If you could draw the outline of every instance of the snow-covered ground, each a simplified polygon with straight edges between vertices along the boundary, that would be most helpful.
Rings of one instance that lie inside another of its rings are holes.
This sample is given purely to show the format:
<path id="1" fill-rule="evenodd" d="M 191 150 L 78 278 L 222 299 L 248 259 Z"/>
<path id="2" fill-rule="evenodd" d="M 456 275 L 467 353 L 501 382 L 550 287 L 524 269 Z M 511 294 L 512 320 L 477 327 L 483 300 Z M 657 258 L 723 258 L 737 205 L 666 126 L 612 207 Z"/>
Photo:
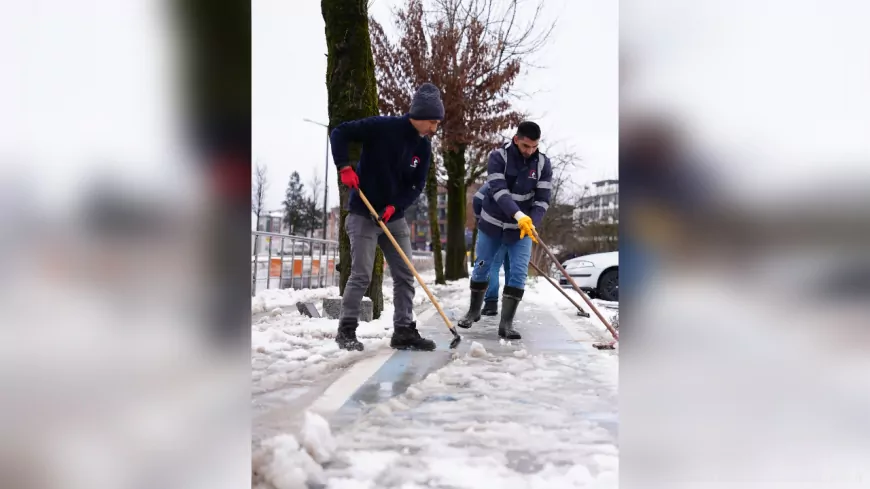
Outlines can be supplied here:
<path id="1" fill-rule="evenodd" d="M 575 315 L 577 311 L 576 307 L 563 296 L 548 282 L 544 279 L 528 278 L 523 299 L 524 303 L 556 308 L 563 313 L 569 315 Z M 587 324 L 605 341 L 611 341 L 612 337 L 607 329 L 590 309 L 578 293 L 570 288 L 562 289 L 591 316 Z M 618 321 L 619 303 L 595 299 L 591 299 L 601 313 L 613 325 Z"/>
<path id="2" fill-rule="evenodd" d="M 329 372 L 344 367 L 381 349 L 388 348 L 393 329 L 392 283 L 388 281 L 384 285 L 384 309 L 380 318 L 370 322 L 361 322 L 356 334 L 365 345 L 365 352 L 349 352 L 338 348 L 334 340 L 339 321 L 325 318 L 307 318 L 296 310 L 296 302 L 313 302 L 320 310 L 322 299 L 329 297 L 339 297 L 339 287 L 319 289 L 271 289 L 260 292 L 252 301 L 252 313 L 255 317 L 252 323 L 252 387 L 255 394 L 268 391 L 290 382 L 316 379 Z M 464 298 L 455 294 L 467 290 L 467 282 L 459 281 L 442 285 L 433 285 L 429 288 L 435 295 L 449 298 L 441 305 L 454 316 Z M 426 294 L 418 285 L 414 303 L 419 306 L 429 301 Z M 434 277 L 423 277 L 430 280 L 434 284 Z"/>
<path id="3" fill-rule="evenodd" d="M 528 353 L 522 342 L 481 344 L 470 340 L 445 364 L 399 395 L 364 410 L 349 424 L 330 432 L 329 420 L 307 411 L 313 399 L 365 359 L 392 354 L 388 344 L 392 331 L 392 283 L 384 283 L 385 309 L 380 319 L 359 325 L 358 335 L 366 346 L 364 353 L 339 350 L 334 342 L 337 320 L 306 318 L 296 311 L 296 301 L 311 301 L 320 306 L 321 298 L 338 296 L 338 288 L 307 290 L 266 290 L 257 295 L 252 305 L 252 380 L 254 413 L 272 413 L 271 429 L 254 436 L 254 485 L 260 489 L 351 488 L 529 488 L 616 487 L 617 455 L 616 439 L 617 353 L 589 349 Z M 547 282 L 530 280 L 519 315 L 560 313 L 602 340 L 610 337 L 599 320 L 575 317 L 576 309 Z M 430 287 L 453 322 L 463 313 L 468 301 L 468 279 Z M 429 319 L 422 334 L 444 333 L 443 324 L 434 312 L 423 290 L 418 287 L 415 302 L 417 314 Z M 558 322 L 539 318 L 530 327 L 560 328 Z M 614 303 L 601 311 L 612 316 Z"/>
<path id="4" fill-rule="evenodd" d="M 596 356 L 582 363 L 566 355 L 528 356 L 524 350 L 516 350 L 513 356 L 490 355 L 476 343 L 468 353 L 409 389 L 405 394 L 373 409 L 337 438 L 338 452 L 326 473 L 331 489 L 418 488 L 541 488 L 615 488 L 617 483 L 616 415 L 609 412 L 616 401 L 616 357 L 611 355 Z M 606 429 L 609 422 L 614 432 Z"/>

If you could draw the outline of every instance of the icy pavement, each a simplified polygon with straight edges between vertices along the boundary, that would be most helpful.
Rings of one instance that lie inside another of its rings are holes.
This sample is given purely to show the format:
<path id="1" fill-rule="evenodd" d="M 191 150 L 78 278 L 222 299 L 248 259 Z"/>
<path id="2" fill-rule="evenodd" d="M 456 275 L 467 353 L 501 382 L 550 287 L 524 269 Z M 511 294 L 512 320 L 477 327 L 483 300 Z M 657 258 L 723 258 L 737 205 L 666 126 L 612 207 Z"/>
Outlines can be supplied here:
<path id="1" fill-rule="evenodd" d="M 472 348 L 470 352 L 410 387 L 404 393 L 374 407 L 337 436 L 339 451 L 326 473 L 330 488 L 354 487 L 359 488 L 530 488 L 617 487 L 616 378 L 615 357 L 604 355 L 590 356 L 581 361 L 573 355 L 553 355 L 527 356 L 524 349 L 516 349 L 512 355 L 472 354 L 479 351 Z"/>
<path id="2" fill-rule="evenodd" d="M 617 353 L 597 351 L 590 346 L 603 338 L 604 326 L 572 315 L 573 307 L 548 284 L 530 286 L 518 315 L 518 326 L 525 339 L 509 343 L 497 338 L 497 318 L 485 318 L 468 330 L 462 330 L 463 341 L 456 351 L 447 350 L 450 335 L 439 316 L 423 300 L 417 314 L 420 330 L 439 344 L 436 352 L 395 352 L 388 348 L 391 311 L 378 320 L 360 327 L 367 349 L 362 354 L 337 351 L 332 338 L 337 321 L 305 319 L 295 311 L 265 316 L 253 328 L 255 484 L 260 488 L 451 488 L 617 488 Z M 467 280 L 433 289 L 453 319 L 467 302 Z M 332 435 L 323 432 L 324 418 L 330 423 Z"/>

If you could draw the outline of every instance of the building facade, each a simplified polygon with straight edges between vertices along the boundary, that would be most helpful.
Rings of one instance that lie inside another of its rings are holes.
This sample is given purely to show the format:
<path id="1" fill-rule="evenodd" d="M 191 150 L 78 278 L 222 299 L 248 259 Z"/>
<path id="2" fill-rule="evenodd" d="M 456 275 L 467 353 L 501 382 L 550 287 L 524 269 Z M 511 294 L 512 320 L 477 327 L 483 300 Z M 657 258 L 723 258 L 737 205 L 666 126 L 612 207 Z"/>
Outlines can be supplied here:
<path id="1" fill-rule="evenodd" d="M 428 207 L 425 196 L 421 196 L 414 205 L 406 211 L 406 216 L 411 232 L 413 249 L 430 250 L 431 236 L 429 225 Z M 447 238 L 447 210 L 448 206 L 447 187 L 439 185 L 437 193 L 437 218 L 442 246 L 446 244 Z M 483 184 L 475 183 L 468 186 L 466 192 L 466 241 L 470 242 L 470 236 L 475 224 L 475 219 L 473 215 L 473 196 Z"/>
<path id="2" fill-rule="evenodd" d="M 282 234 L 287 234 L 289 230 L 283 221 L 284 209 L 265 211 L 259 218 L 256 229 L 258 231 L 268 232 Z"/>
<path id="3" fill-rule="evenodd" d="M 617 179 L 597 181 L 585 186 L 583 193 L 574 212 L 573 218 L 576 224 L 581 225 L 593 222 L 615 224 L 619 222 L 619 183 Z"/>
<path id="4" fill-rule="evenodd" d="M 331 208 L 327 217 L 327 235 L 325 239 L 333 241 L 338 241 L 339 237 L 340 210 L 340 206 L 336 206 Z"/>

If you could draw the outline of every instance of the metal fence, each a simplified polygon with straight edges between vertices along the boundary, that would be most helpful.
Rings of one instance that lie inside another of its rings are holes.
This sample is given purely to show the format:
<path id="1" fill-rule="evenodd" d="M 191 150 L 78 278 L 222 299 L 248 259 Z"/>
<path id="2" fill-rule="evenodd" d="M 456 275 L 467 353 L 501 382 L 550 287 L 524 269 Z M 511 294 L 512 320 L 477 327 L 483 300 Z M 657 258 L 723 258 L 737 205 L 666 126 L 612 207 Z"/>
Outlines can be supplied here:
<path id="1" fill-rule="evenodd" d="M 275 288 L 285 289 L 318 288 L 339 285 L 339 275 L 337 267 L 339 259 L 338 241 L 334 241 L 257 231 L 252 231 L 251 244 L 252 248 L 252 296 L 261 290 Z"/>
<path id="2" fill-rule="evenodd" d="M 320 288 L 339 285 L 340 270 L 339 243 L 335 241 L 258 231 L 252 231 L 251 242 L 252 256 L 251 260 L 252 270 L 252 296 L 262 290 L 271 288 L 284 289 Z M 414 250 L 410 258 L 418 271 L 423 272 L 434 268 L 433 252 Z"/>
<path id="3" fill-rule="evenodd" d="M 418 272 L 424 272 L 434 270 L 434 255 L 432 251 L 417 250 L 413 250 L 410 258 L 415 268 Z"/>

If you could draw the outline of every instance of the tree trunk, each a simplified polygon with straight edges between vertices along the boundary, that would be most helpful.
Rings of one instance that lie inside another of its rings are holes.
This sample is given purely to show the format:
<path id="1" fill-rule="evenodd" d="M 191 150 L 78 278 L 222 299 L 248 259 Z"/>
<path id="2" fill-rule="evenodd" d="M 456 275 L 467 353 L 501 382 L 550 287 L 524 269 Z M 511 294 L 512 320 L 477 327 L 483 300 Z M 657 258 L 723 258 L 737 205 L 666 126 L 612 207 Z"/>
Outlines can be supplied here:
<path id="1" fill-rule="evenodd" d="M 460 146 L 454 149 L 444 151 L 443 156 L 448 175 L 447 190 L 447 248 L 445 274 L 446 280 L 456 280 L 468 277 L 468 269 L 466 261 L 465 226 L 466 219 L 465 152 L 465 146 Z"/>
<path id="2" fill-rule="evenodd" d="M 321 7 L 325 25 L 326 43 L 328 47 L 326 81 L 328 93 L 329 130 L 343 122 L 378 115 L 376 85 L 368 22 L 367 0 L 321 0 Z M 339 183 L 341 210 L 339 228 L 339 245 L 341 269 L 339 291 L 343 293 L 350 275 L 351 256 L 349 239 L 345 229 L 348 189 Z M 383 308 L 383 284 L 384 258 L 379 248 L 376 254 L 371 283 L 366 295 L 373 300 L 374 318 L 379 318 Z M 349 151 L 350 160 L 355 168 L 361 152 L 360 144 L 351 144 Z"/>
<path id="3" fill-rule="evenodd" d="M 441 244 L 440 239 L 440 230 L 438 220 L 438 199 L 437 164 L 433 157 L 429 170 L 425 189 L 427 198 L 430 233 L 436 278 L 436 284 L 446 284 L 443 265 Z"/>

